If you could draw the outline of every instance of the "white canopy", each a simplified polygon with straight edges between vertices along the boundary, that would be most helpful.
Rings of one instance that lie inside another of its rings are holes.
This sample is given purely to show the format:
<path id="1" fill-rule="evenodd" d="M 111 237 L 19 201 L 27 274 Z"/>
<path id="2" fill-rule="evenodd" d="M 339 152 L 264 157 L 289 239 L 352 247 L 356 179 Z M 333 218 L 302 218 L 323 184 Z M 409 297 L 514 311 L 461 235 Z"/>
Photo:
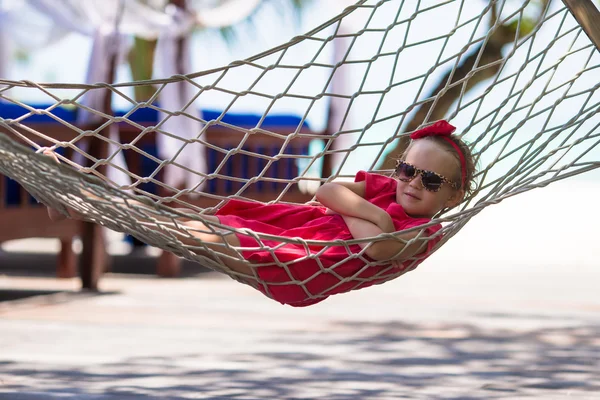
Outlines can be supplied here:
<path id="1" fill-rule="evenodd" d="M 70 32 L 77 32 L 93 39 L 93 45 L 88 67 L 86 83 L 109 82 L 110 62 L 116 54 L 117 63 L 124 59 L 133 36 L 158 40 L 154 63 L 154 78 L 161 78 L 193 72 L 191 67 L 189 34 L 198 27 L 216 28 L 233 25 L 247 18 L 261 4 L 262 0 L 187 0 L 187 13 L 168 4 L 168 0 L 64 0 L 0 0 L 0 29 L 9 30 L 11 39 L 15 39 L 20 47 L 31 48 L 44 46 L 60 39 Z M 159 155 L 164 159 L 171 159 L 177 155 L 175 162 L 194 171 L 205 172 L 206 168 L 203 161 L 196 155 L 204 153 L 204 147 L 198 143 L 188 145 L 179 153 L 182 142 L 164 135 L 158 135 Z M 192 97 L 190 84 L 181 83 L 168 85 L 160 92 L 160 107 L 174 112 L 180 111 L 200 118 L 198 107 L 186 106 Z M 167 119 L 161 128 L 186 139 L 196 139 L 203 126 L 192 118 L 176 116 Z M 198 181 L 198 176 L 178 167 L 170 167 L 166 172 L 166 184 L 175 185 L 183 183 L 188 187 L 194 187 Z M 329 128 L 334 131 L 342 129 L 342 118 L 346 113 L 347 102 L 334 97 Z M 82 103 L 94 110 L 102 110 L 104 90 L 92 90 L 84 98 Z M 333 14 L 354 1 L 348 0 L 335 0 L 325 9 Z M 346 52 L 348 40 L 336 39 L 336 62 Z M 345 84 L 346 74 L 340 69 L 336 74 L 332 83 L 335 89 Z M 111 176 L 118 185 L 128 185 L 130 180 L 115 170 Z M 111 161 L 124 168 L 124 161 L 117 147 L 111 146 L 110 153 L 118 155 Z M 335 150 L 353 138 L 343 134 L 334 144 Z M 79 122 L 91 121 L 95 116 L 80 111 Z M 176 44 L 181 37 L 185 40 L 183 54 L 178 54 Z M 0 52 L 5 50 L 1 38 L 7 38 L 0 33 Z M 339 153 L 335 164 L 339 163 L 345 154 Z M 112 132 L 110 137 L 118 141 L 117 132 Z M 0 78 L 3 74 L 2 66 L 3 56 L 0 60 Z"/>
<path id="2" fill-rule="evenodd" d="M 9 27 L 12 37 L 16 38 L 23 34 L 18 44 L 28 49 L 46 45 L 60 39 L 71 31 L 93 38 L 93 45 L 86 78 L 87 83 L 110 82 L 111 63 L 116 55 L 117 66 L 128 51 L 129 37 L 134 36 L 158 40 L 155 62 L 155 77 L 164 77 L 192 72 L 188 36 L 197 26 L 214 28 L 232 25 L 248 17 L 260 5 L 260 0 L 228 0 L 214 1 L 200 0 L 188 1 L 188 13 L 169 5 L 169 0 L 155 0 L 144 2 L 137 0 L 43 0 L 0 0 L 0 26 Z M 205 152 L 204 146 L 197 143 L 186 146 L 182 152 L 178 152 L 181 142 L 164 135 L 158 135 L 159 155 L 167 160 L 177 156 L 175 162 L 195 171 L 206 172 L 205 162 L 197 156 Z M 162 108 L 172 111 L 182 111 L 200 118 L 200 113 L 197 106 L 185 107 L 192 97 L 190 84 L 181 83 L 167 86 L 161 93 L 159 100 Z M 202 127 L 198 121 L 184 117 L 171 117 L 163 124 L 162 129 L 188 139 L 197 138 Z M 166 184 L 175 185 L 183 183 L 190 188 L 197 184 L 198 176 L 180 168 L 169 166 L 165 178 Z M 94 90 L 87 93 L 82 100 L 82 104 L 95 110 L 102 110 L 105 90 Z M 108 177 L 118 185 L 129 185 L 130 181 L 127 175 L 111 167 Z M 110 145 L 109 154 L 116 154 L 112 161 L 118 166 L 126 169 L 124 159 L 117 146 Z M 79 112 L 78 122 L 92 122 L 97 118 L 88 112 Z M 38 25 L 47 29 L 23 29 L 30 18 L 38 19 Z M 181 37 L 184 41 L 183 55 L 176 52 L 177 43 Z M 109 138 L 119 142 L 116 127 L 110 133 Z M 0 51 L 4 51 L 5 47 L 0 40 Z M 4 74 L 0 62 L 0 77 Z M 177 65 L 183 65 L 183 70 L 178 70 Z M 28 34 L 33 31 L 37 33 L 32 36 Z"/>

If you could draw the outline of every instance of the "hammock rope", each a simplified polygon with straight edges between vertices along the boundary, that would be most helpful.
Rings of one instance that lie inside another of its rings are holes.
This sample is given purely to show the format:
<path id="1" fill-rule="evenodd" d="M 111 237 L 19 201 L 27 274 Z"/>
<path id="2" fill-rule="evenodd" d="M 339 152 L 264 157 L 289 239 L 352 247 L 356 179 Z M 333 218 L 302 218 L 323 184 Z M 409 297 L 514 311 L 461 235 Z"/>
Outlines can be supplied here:
<path id="1" fill-rule="evenodd" d="M 527 27 L 538 2 L 489 1 L 479 9 L 466 1 L 408 5 L 401 1 L 360 1 L 306 34 L 256 56 L 218 68 L 163 79 L 110 84 L 69 84 L 0 80 L 0 100 L 22 109 L 16 118 L 0 118 L 0 127 L 8 136 L 0 135 L 0 172 L 18 181 L 41 202 L 54 208 L 69 206 L 90 220 L 117 231 L 130 233 L 150 244 L 225 273 L 252 286 L 263 285 L 251 264 L 229 245 L 226 252 L 194 238 L 191 228 L 180 221 L 202 221 L 210 233 L 221 235 L 240 233 L 255 238 L 262 249 L 270 251 L 290 243 L 306 248 L 306 257 L 318 261 L 321 271 L 335 275 L 336 266 L 325 268 L 318 258 L 330 245 L 346 248 L 348 259 L 361 258 L 367 266 L 386 264 L 365 259 L 365 249 L 356 255 L 349 247 L 391 238 L 402 240 L 398 233 L 360 240 L 324 242 L 281 237 L 223 226 L 205 218 L 231 198 L 246 199 L 250 189 L 258 184 L 284 184 L 273 202 L 284 202 L 286 193 L 299 185 L 352 177 L 357 170 L 352 164 L 369 154 L 373 161 L 359 169 L 376 171 L 394 145 L 408 133 L 405 128 L 419 110 L 425 110 L 427 124 L 450 91 L 460 92 L 445 114 L 447 119 L 463 129 L 459 134 L 470 142 L 479 167 L 477 190 L 455 209 L 416 229 L 422 233 L 408 243 L 432 240 L 423 235 L 423 228 L 443 222 L 438 248 L 461 229 L 478 212 L 509 197 L 600 167 L 600 94 L 600 54 L 563 3 L 553 2 L 539 10 L 540 17 L 535 27 Z M 225 105 L 219 117 L 199 120 L 204 126 L 195 139 L 185 139 L 162 128 L 169 118 L 195 118 L 185 110 L 211 95 L 220 98 Z M 318 108 L 337 98 L 347 102 L 336 131 L 321 134 L 304 129 Z M 193 171 L 178 159 L 179 154 L 195 142 L 223 155 L 222 161 L 206 174 Z M 279 104 L 293 100 L 304 104 L 299 123 L 283 134 L 262 126 Z M 123 115 L 116 116 L 81 105 L 82 97 L 94 90 L 107 90 L 131 106 Z M 193 86 L 195 94 L 183 109 L 167 110 L 157 100 L 165 87 L 178 81 Z M 162 159 L 138 146 L 148 134 L 165 135 L 179 143 L 180 151 L 173 159 Z M 249 98 L 264 110 L 256 126 L 246 127 L 228 122 L 227 115 Z M 388 268 L 373 277 L 338 277 L 340 284 L 382 283 L 413 269 L 420 260 L 413 256 L 403 269 Z M 156 166 L 150 173 L 134 174 L 113 162 L 121 151 L 133 151 Z M 485 49 L 500 28 L 513 25 L 513 38 L 502 51 L 502 58 L 486 62 Z M 169 167 L 196 173 L 197 183 L 180 189 L 159 181 L 159 173 Z M 229 159 L 240 154 L 263 163 L 260 171 L 246 178 L 226 171 Z M 206 130 L 217 125 L 240 137 L 238 146 L 227 149 L 206 141 Z M 60 165 L 32 150 L 44 146 L 54 149 L 68 148 L 91 162 L 86 167 L 62 156 Z M 36 116 L 45 116 L 71 133 L 70 140 L 57 140 L 28 122 Z M 42 108 L 23 103 L 10 94 L 16 89 L 42 91 L 52 104 Z M 92 126 L 79 126 L 60 116 L 59 110 L 65 107 L 92 113 L 100 122 Z M 80 144 L 91 138 L 115 145 L 119 150 L 99 159 L 88 154 Z M 335 75 L 349 69 L 362 74 L 344 94 L 329 91 Z M 262 136 L 279 141 L 275 155 L 246 150 L 244 144 Z M 332 176 L 322 177 L 313 172 L 325 157 L 342 153 L 341 165 Z M 224 197 L 208 192 L 204 185 L 213 180 L 224 180 L 240 187 L 232 196 Z M 137 133 L 123 144 L 102 134 L 112 125 L 126 125 Z M 273 165 L 289 158 L 297 164 L 298 174 L 292 177 L 272 176 Z M 295 141 L 325 141 L 321 148 L 311 154 L 296 154 L 289 151 Z M 151 99 L 137 103 L 128 93 L 139 85 L 153 85 L 158 89 Z M 290 275 L 287 284 L 299 285 L 310 298 L 324 297 L 325 293 L 311 293 L 307 287 L 312 277 L 299 282 L 288 270 L 290 263 L 274 261 Z M 117 187 L 104 172 L 108 166 L 130 176 L 132 184 Z M 231 251 L 253 271 L 245 275 L 226 267 Z M 343 39 L 348 43 L 342 59 L 332 63 L 328 60 L 333 44 Z M 201 211 L 188 194 L 217 200 L 216 207 Z M 136 120 L 137 111 L 153 111 L 165 116 L 149 124 Z M 457 81 L 451 81 L 468 57 L 477 54 L 470 71 Z M 301 48 L 308 56 L 303 64 L 288 64 L 288 55 Z M 341 26 L 348 19 L 365 21 L 357 31 L 347 34 Z M 141 187 L 151 182 L 164 190 L 151 193 Z M 480 81 L 473 77 L 494 70 L 493 78 Z M 365 46 L 363 42 L 378 37 L 378 46 Z M 445 23 L 426 24 L 443 14 Z M 324 73 L 317 79 L 307 73 L 317 70 Z M 431 91 L 441 79 L 441 90 Z M 188 211 L 170 207 L 175 203 Z M 335 145 L 345 139 L 345 148 Z M 488 30 L 485 21 L 493 20 Z"/>

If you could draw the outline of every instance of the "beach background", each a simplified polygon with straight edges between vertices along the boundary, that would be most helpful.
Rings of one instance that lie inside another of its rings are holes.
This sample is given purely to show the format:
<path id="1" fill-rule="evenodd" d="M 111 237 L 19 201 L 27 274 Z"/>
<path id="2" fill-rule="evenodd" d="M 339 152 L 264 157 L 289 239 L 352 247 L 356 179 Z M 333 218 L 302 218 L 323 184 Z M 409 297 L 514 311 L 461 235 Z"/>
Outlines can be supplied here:
<path id="1" fill-rule="evenodd" d="M 492 253 L 500 263 L 530 262 L 535 261 L 567 263 L 575 259 L 589 266 L 597 259 L 595 240 L 598 213 L 593 205 L 600 196 L 600 171 L 594 170 L 536 190 L 529 194 L 520 194 L 490 208 L 473 219 L 459 235 L 436 254 L 445 260 L 459 260 L 459 254 L 468 254 L 472 260 L 494 262 L 487 257 Z M 282 1 L 262 6 L 252 20 L 235 28 L 232 39 L 227 39 L 217 30 L 200 31 L 193 36 L 192 69 L 198 71 L 217 67 L 254 55 L 304 33 L 334 16 L 346 3 L 342 1 L 327 2 L 313 1 L 298 12 Z M 30 52 L 27 57 L 13 58 L 8 64 L 8 78 L 15 80 L 25 79 L 37 82 L 56 82 L 73 83 L 84 82 L 92 42 L 91 38 L 72 33 L 58 43 Z M 355 148 L 342 167 L 342 174 L 351 176 L 359 170 L 373 168 L 379 145 L 366 145 Z M 443 31 L 456 23 L 443 13 L 449 10 L 440 6 L 440 12 L 427 13 L 433 20 L 433 24 L 411 24 L 412 37 L 424 38 L 433 36 L 430 26 L 435 25 L 437 30 Z M 349 129 L 362 126 L 371 118 L 377 103 L 369 98 L 349 111 Z M 304 115 L 306 103 L 287 98 L 274 104 L 272 113 Z M 325 129 L 327 104 L 317 102 L 306 118 L 316 132 Z M 390 113 L 407 106 L 413 89 L 409 87 L 406 94 L 390 93 L 391 99 L 380 106 Z M 232 111 L 262 114 L 262 106 L 255 97 L 242 97 L 232 106 Z M 48 100 L 41 91 L 16 87 L 10 94 L 23 101 L 34 103 Z M 199 107 L 218 109 L 227 106 L 229 98 L 219 93 L 199 97 Z M 422 71 L 430 67 L 426 51 L 437 49 L 424 47 L 412 62 L 402 66 L 402 70 Z M 393 124 L 387 127 L 384 122 L 367 131 L 368 142 L 377 143 L 388 137 Z M 384 87 L 391 72 L 391 65 L 379 65 L 380 74 L 369 74 L 369 86 Z M 312 47 L 290 51 L 288 63 L 300 65 L 314 53 Z M 567 120 L 577 104 L 566 103 L 555 109 L 552 120 Z M 323 82 L 325 74 L 310 72 L 303 80 L 315 92 Z M 371 41 L 357 42 L 354 57 L 367 54 L 380 37 L 373 37 Z M 363 78 L 362 71 L 350 69 L 345 77 L 346 91 L 355 88 L 354 82 Z M 468 32 L 459 32 L 445 51 L 449 53 L 468 42 Z M 466 111 L 458 114 L 452 121 L 460 131 L 468 127 L 470 112 Z M 116 82 L 127 82 L 132 79 L 127 65 L 122 64 L 118 69 Z M 552 81 L 554 85 L 572 73 L 568 65 L 555 71 Z M 282 89 L 277 78 L 261 83 L 266 93 Z M 589 141 L 590 147 L 585 159 L 600 160 L 600 147 Z M 229 84 L 234 87 L 247 83 L 242 71 L 234 71 L 227 78 L 240 81 Z M 519 133 L 519 143 L 534 135 L 534 126 L 526 125 Z M 350 18 L 346 29 L 359 29 L 365 26 L 361 17 Z M 386 17 L 377 12 L 369 26 L 385 26 Z M 600 81 L 600 70 L 588 71 L 589 84 Z M 120 96 L 114 96 L 114 107 L 121 110 L 129 106 Z M 466 19 L 487 3 L 479 0 L 471 12 L 461 11 Z M 507 66 L 508 71 L 521 67 L 518 57 Z M 539 34 L 554 34 L 555 25 L 549 22 L 548 27 Z M 479 163 L 484 166 L 496 154 L 491 151 Z M 490 180 L 503 171 L 495 167 L 486 178 Z M 474 90 L 466 95 L 465 102 L 482 91 Z M 30 247 L 5 243 L 4 249 Z M 452 248 L 463 248 L 469 243 L 470 251 L 462 253 Z M 488 95 L 490 106 L 497 104 L 497 97 Z M 518 157 L 507 158 L 504 166 L 510 166 L 511 160 L 517 163 Z M 114 252 L 128 251 L 114 244 Z M 324 57 L 333 57 L 326 48 Z M 468 132 L 467 140 L 478 132 Z M 439 77 L 441 72 L 435 72 L 431 78 Z M 482 236 L 487 240 L 472 240 Z M 504 124 L 511 125 L 510 117 Z M 407 4 L 407 13 L 413 9 Z"/>
<path id="2" fill-rule="evenodd" d="M 50 239 L 29 239 L 4 243 L 0 252 L 0 293 L 41 293 L 0 304 L 0 399 L 21 400 L 70 398 L 85 399 L 177 399 L 200 398 L 229 399 L 283 398 L 305 399 L 490 398 L 597 399 L 600 395 L 600 297 L 599 226 L 600 172 L 592 171 L 516 196 L 486 208 L 416 270 L 390 283 L 331 298 L 315 307 L 294 309 L 276 304 L 251 289 L 218 274 L 201 271 L 174 280 L 111 272 L 100 281 L 101 294 L 79 293 L 77 279 L 59 280 L 51 277 L 58 241 Z M 305 9 L 298 24 L 292 12 L 266 8 L 252 23 L 237 30 L 239 40 L 227 44 L 217 32 L 198 33 L 194 67 L 200 70 L 222 65 L 277 45 L 329 18 L 333 11 L 316 4 Z M 74 34 L 61 43 L 12 61 L 8 79 L 42 82 L 83 82 L 91 40 Z M 347 175 L 370 166 L 370 150 L 361 147 L 345 165 Z M 131 251 L 120 235 L 110 235 L 109 251 L 117 256 Z M 25 254 L 35 254 L 30 265 L 6 269 L 8 261 Z M 324 107 L 310 115 L 311 127 L 324 126 Z M 36 102 L 36 91 L 22 90 L 21 99 Z M 282 102 L 278 111 L 292 112 L 302 106 Z M 126 67 L 121 67 L 117 81 L 130 81 Z M 239 111 L 253 112 L 252 104 L 239 102 Z M 454 124 L 466 127 L 468 118 L 457 117 Z M 588 154 L 591 159 L 600 159 L 599 148 Z M 386 136 L 385 125 L 371 134 Z M 418 70 L 426 67 L 426 61 L 409 66 Z M 353 124 L 361 125 L 361 115 L 353 114 Z M 592 71 L 593 82 L 600 81 L 600 71 Z M 144 261 L 152 268 L 152 249 Z M 218 96 L 209 105 L 223 105 Z"/>
<path id="3" fill-rule="evenodd" d="M 597 399 L 600 392 L 600 297 L 597 292 L 600 275 L 596 229 L 600 220 L 598 213 L 588 211 L 596 206 L 593 184 L 569 182 L 526 193 L 487 209 L 466 225 L 464 229 L 414 271 L 386 284 L 334 297 L 312 307 L 297 309 L 277 304 L 254 290 L 219 274 L 193 270 L 176 279 L 162 279 L 146 274 L 107 273 L 101 280 L 99 293 L 80 292 L 78 279 L 59 280 L 53 277 L 54 258 L 38 253 L 14 271 L 0 270 L 0 296 L 17 295 L 10 301 L 0 301 L 0 400 L 52 400 L 72 397 L 83 400 L 292 399 L 388 400 L 397 399 Z M 41 249 L 50 243 L 34 240 L 9 245 L 16 253 L 0 255 L 0 260 L 11 260 L 31 248 Z M 145 263 L 147 271 L 152 271 L 152 260 L 136 258 L 128 262 Z M 566 196 L 577 205 L 566 212 L 563 207 Z"/>

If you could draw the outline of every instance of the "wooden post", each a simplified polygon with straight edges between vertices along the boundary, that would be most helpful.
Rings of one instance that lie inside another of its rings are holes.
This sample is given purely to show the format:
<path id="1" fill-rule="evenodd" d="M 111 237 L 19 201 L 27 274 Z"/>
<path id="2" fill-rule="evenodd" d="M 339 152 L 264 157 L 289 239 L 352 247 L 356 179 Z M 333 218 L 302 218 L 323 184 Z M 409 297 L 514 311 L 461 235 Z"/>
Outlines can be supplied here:
<path id="1" fill-rule="evenodd" d="M 77 257 L 75 253 L 72 248 L 72 237 L 67 238 L 60 238 L 60 245 L 61 247 L 57 259 L 57 278 L 72 278 L 77 276 Z"/>
<path id="2" fill-rule="evenodd" d="M 173 253 L 163 250 L 157 261 L 156 270 L 157 275 L 161 277 L 178 277 L 181 273 L 181 259 Z M 184 46 L 185 39 L 181 37 L 177 39 L 176 58 L 176 63 L 177 73 L 183 75 L 185 72 L 183 68 Z M 186 0 L 170 0 L 169 3 L 185 11 L 187 10 Z M 159 187 L 159 191 L 164 189 Z"/>
<path id="3" fill-rule="evenodd" d="M 82 283 L 82 288 L 92 290 L 98 290 L 98 283 L 100 278 L 105 271 L 109 269 L 110 258 L 108 252 L 102 226 L 87 222 L 81 222 L 82 253 L 79 262 L 79 267 Z M 99 159 L 108 157 L 108 143 L 104 140 L 92 136 L 89 141 L 88 154 L 94 158 Z M 108 84 L 114 82 L 117 62 L 117 51 L 110 55 L 109 73 L 107 79 Z M 113 115 L 112 108 L 112 91 L 107 89 L 103 101 L 102 111 L 109 115 Z M 109 127 L 102 130 L 99 134 L 105 137 L 109 136 Z M 97 167 L 100 173 L 106 176 L 106 165 Z M 91 160 L 89 160 L 86 166 L 90 166 Z"/>
<path id="4" fill-rule="evenodd" d="M 563 2 L 568 9 L 581 26 L 584 31 L 596 47 L 600 51 L 600 13 L 596 6 L 592 2 L 591 0 L 563 0 Z"/>
<path id="5" fill-rule="evenodd" d="M 57 273 L 57 278 L 73 278 L 79 276 L 78 271 L 78 258 L 73 249 L 73 240 L 75 235 L 70 233 L 67 235 L 59 237 L 60 243 L 60 250 L 56 261 Z M 69 148 L 65 148 L 65 158 L 72 159 L 74 151 Z M 75 221 L 70 221 L 71 224 L 75 225 Z M 79 224 L 76 225 L 78 229 Z"/>

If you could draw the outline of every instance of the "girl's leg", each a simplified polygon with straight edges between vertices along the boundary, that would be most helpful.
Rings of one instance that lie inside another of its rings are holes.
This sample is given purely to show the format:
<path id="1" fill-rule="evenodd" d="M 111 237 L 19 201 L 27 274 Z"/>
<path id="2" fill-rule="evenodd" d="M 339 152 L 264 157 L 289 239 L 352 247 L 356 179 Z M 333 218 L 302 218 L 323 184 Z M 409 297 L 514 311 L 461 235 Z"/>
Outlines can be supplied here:
<path id="1" fill-rule="evenodd" d="M 245 280 L 254 280 L 253 269 L 249 266 L 247 261 L 241 259 L 239 253 L 231 247 L 240 247 L 240 241 L 234 233 L 228 230 L 214 228 L 210 228 L 201 221 L 193 220 L 188 220 L 183 222 L 192 237 L 180 234 L 178 238 L 182 243 L 191 246 L 200 246 L 199 240 L 203 242 L 200 244 L 219 254 L 219 253 L 230 257 L 220 257 L 220 261 L 233 271 L 244 275 Z M 208 222 L 220 223 L 218 217 L 210 215 L 205 215 L 201 217 Z M 214 259 L 210 252 L 200 249 L 194 249 L 193 251 L 201 255 Z"/>
<path id="2" fill-rule="evenodd" d="M 177 238 L 184 244 L 190 246 L 199 247 L 203 246 L 219 254 L 219 253 L 230 257 L 219 257 L 219 261 L 232 270 L 246 276 L 240 277 L 247 281 L 255 281 L 252 268 L 248 265 L 232 247 L 240 247 L 240 242 L 236 235 L 230 231 L 209 227 L 201 221 L 195 220 L 185 217 L 169 218 L 154 214 L 153 218 L 160 222 L 171 223 L 175 220 L 188 231 L 188 235 L 182 232 L 177 234 Z M 48 213 L 52 221 L 58 221 L 65 218 L 63 215 L 54 209 L 48 208 Z M 200 255 L 213 259 L 215 258 L 210 251 L 197 248 L 192 251 Z M 71 218 L 79 220 L 84 219 L 84 216 L 69 208 L 67 209 Z M 210 215 L 202 215 L 201 218 L 209 222 L 220 223 L 218 217 Z M 145 224 L 147 228 L 151 228 L 158 231 L 163 231 L 158 225 L 151 225 Z M 128 200 L 129 205 L 137 205 L 148 207 L 140 202 Z M 184 212 L 197 214 L 197 210 L 185 209 Z M 113 203 L 120 206 L 127 207 L 122 201 Z"/>
<path id="3" fill-rule="evenodd" d="M 157 215 L 153 215 L 153 218 L 161 222 L 171 223 L 175 220 L 188 228 L 189 236 L 182 233 L 177 235 L 179 240 L 186 245 L 198 247 L 202 245 L 215 252 L 225 255 L 230 257 L 220 257 L 219 261 L 228 267 L 233 271 L 246 276 L 239 277 L 249 282 L 255 281 L 252 268 L 248 266 L 247 262 L 240 259 L 238 252 L 227 246 L 239 247 L 240 243 L 235 234 L 229 231 L 210 228 L 202 222 L 185 217 L 170 218 Z M 48 207 L 48 215 L 52 221 L 59 221 L 67 218 L 58 211 Z M 79 220 L 85 219 L 83 215 L 68 207 L 65 208 L 71 218 Z M 214 259 L 213 255 L 208 250 L 196 249 L 193 251 L 206 257 Z M 209 222 L 220 223 L 216 216 L 206 215 L 202 215 L 201 218 Z M 149 206 L 135 200 L 128 200 L 127 201 L 128 205 L 147 207 Z M 128 207 L 124 199 L 115 199 L 113 205 L 118 206 Z M 54 152 L 47 150 L 42 153 L 51 157 L 59 164 L 59 161 Z M 197 210 L 179 208 L 178 211 L 193 214 L 198 214 Z M 104 200 L 88 192 L 82 194 L 93 199 Z M 155 226 L 155 230 L 161 230 L 159 226 Z M 203 243 L 198 243 L 199 239 Z"/>

